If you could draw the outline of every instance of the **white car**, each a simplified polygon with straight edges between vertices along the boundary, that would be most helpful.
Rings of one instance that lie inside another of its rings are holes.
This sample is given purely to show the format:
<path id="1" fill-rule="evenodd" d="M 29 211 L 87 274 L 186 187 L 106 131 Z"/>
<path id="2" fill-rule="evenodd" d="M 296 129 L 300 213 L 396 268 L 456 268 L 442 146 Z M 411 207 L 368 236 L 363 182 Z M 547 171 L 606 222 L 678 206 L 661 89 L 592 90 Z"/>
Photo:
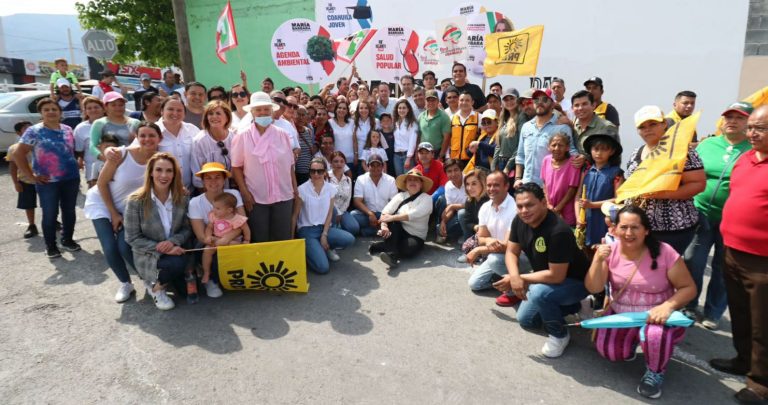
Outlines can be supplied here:
<path id="1" fill-rule="evenodd" d="M 34 124 L 40 121 L 41 117 L 37 110 L 36 104 L 40 99 L 49 96 L 50 92 L 36 90 L 34 91 L 25 91 L 4 93 L 0 93 L 0 154 L 5 154 L 10 146 L 16 142 L 18 138 L 14 130 L 14 125 L 21 121 L 28 121 Z"/>

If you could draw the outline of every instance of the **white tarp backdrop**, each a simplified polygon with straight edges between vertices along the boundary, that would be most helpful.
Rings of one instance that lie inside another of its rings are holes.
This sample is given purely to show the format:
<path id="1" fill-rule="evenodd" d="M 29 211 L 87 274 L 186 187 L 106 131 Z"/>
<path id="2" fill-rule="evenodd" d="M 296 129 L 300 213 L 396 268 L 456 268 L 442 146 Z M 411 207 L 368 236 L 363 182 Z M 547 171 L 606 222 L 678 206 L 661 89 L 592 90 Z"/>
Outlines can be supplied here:
<path id="1" fill-rule="evenodd" d="M 626 157 L 640 142 L 632 123 L 633 113 L 646 104 L 657 104 L 666 112 L 670 109 L 675 94 L 681 90 L 694 90 L 698 95 L 697 108 L 704 112 L 698 127 L 699 134 L 711 134 L 716 119 L 725 107 L 737 99 L 744 45 L 748 8 L 748 0 L 680 0 L 676 1 L 652 0 L 637 2 L 602 0 L 583 0 L 576 2 L 552 0 L 529 2 L 502 0 L 489 0 L 474 3 L 499 12 L 511 19 L 517 29 L 539 24 L 546 26 L 536 78 L 503 76 L 487 79 L 487 86 L 496 81 L 521 90 L 530 87 L 546 87 L 554 76 L 566 79 L 566 97 L 583 88 L 582 82 L 592 76 L 602 77 L 605 87 L 604 99 L 614 105 L 620 113 L 622 138 Z M 456 9 L 467 2 L 452 0 L 419 2 L 410 0 L 371 0 L 367 3 L 372 7 L 374 28 L 398 25 L 420 31 L 435 30 L 435 20 L 453 16 Z M 357 68 L 365 80 L 376 79 L 368 48 L 357 58 Z M 450 63 L 436 70 L 438 80 L 450 76 Z M 336 79 L 346 65 L 338 63 L 331 79 Z M 471 79 L 479 86 L 481 80 Z"/>

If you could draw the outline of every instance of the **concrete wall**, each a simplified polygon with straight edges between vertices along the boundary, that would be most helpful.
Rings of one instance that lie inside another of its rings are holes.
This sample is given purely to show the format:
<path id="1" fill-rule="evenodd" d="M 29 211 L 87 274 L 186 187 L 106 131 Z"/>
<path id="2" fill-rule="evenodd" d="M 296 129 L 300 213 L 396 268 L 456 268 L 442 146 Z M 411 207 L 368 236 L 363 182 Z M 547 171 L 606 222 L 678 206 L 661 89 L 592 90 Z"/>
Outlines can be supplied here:
<path id="1" fill-rule="evenodd" d="M 740 98 L 746 97 L 759 89 L 768 85 L 768 0 L 750 0 L 748 21 L 745 42 L 744 55 L 745 55 L 742 67 L 739 94 Z"/>
<path id="2" fill-rule="evenodd" d="M 231 0 L 239 44 L 238 48 L 225 54 L 229 63 L 223 65 L 215 55 L 215 36 L 217 19 L 226 2 L 221 0 L 187 0 L 187 13 L 193 60 L 197 80 L 207 85 L 220 84 L 227 88 L 239 81 L 241 66 L 249 75 L 249 91 L 258 90 L 262 79 L 266 76 L 273 78 L 276 88 L 293 84 L 278 71 L 272 59 L 269 45 L 274 32 L 281 23 L 292 18 L 306 18 L 314 20 L 315 4 L 314 0 L 289 0 L 285 1 L 269 0 L 254 1 L 250 0 Z"/>

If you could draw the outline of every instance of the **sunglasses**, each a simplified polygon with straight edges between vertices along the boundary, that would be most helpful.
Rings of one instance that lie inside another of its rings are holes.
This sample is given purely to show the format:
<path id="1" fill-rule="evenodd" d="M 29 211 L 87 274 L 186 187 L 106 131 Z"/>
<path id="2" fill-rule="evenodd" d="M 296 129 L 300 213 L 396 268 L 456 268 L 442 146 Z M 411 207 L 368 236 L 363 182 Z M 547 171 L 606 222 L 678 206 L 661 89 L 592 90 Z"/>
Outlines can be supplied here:
<path id="1" fill-rule="evenodd" d="M 242 91 L 238 92 L 232 92 L 232 97 L 245 98 L 249 97 L 248 96 L 248 93 L 245 91 Z"/>
<path id="2" fill-rule="evenodd" d="M 285 99 L 277 97 L 276 97 L 271 100 L 276 103 L 286 105 L 286 103 L 287 103 Z"/>
<path id="3" fill-rule="evenodd" d="M 310 174 L 315 174 L 320 175 L 325 173 L 325 170 L 323 169 L 311 169 L 309 170 Z"/>
<path id="4" fill-rule="evenodd" d="M 286 102 L 285 105 L 290 108 L 296 110 L 294 109 L 298 109 L 299 105 L 297 104 L 290 103 Z"/>
<path id="5" fill-rule="evenodd" d="M 218 140 L 217 145 L 221 150 L 222 157 L 223 156 L 227 156 L 228 154 L 228 150 L 226 147 L 224 142 L 223 141 L 219 141 Z"/>
<path id="6" fill-rule="evenodd" d="M 546 104 L 550 102 L 552 100 L 548 97 L 542 96 L 543 97 L 539 97 L 533 100 L 534 103 L 539 104 Z"/>

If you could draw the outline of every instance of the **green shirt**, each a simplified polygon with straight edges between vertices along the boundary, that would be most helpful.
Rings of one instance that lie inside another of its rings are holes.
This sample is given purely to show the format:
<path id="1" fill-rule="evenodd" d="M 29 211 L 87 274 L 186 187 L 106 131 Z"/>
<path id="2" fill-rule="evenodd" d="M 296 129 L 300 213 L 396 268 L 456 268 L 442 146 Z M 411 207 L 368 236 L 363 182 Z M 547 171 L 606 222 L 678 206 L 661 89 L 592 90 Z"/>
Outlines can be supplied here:
<path id="1" fill-rule="evenodd" d="M 418 118 L 419 127 L 421 132 L 421 142 L 429 142 L 434 148 L 436 153 L 441 150 L 445 135 L 451 133 L 451 121 L 448 115 L 442 110 L 438 109 L 433 117 L 429 117 L 429 112 L 425 111 L 420 114 Z"/>
<path id="2" fill-rule="evenodd" d="M 698 211 L 712 221 L 720 221 L 724 205 L 729 195 L 731 173 L 737 158 L 752 148 L 747 140 L 735 145 L 731 145 L 724 136 L 713 136 L 705 139 L 697 146 L 696 150 L 703 163 L 706 176 L 706 189 L 694 197 L 694 203 Z"/>
<path id="3" fill-rule="evenodd" d="M 76 76 L 73 72 L 67 72 L 66 77 L 62 76 L 60 72 L 57 69 L 51 76 L 50 83 L 55 85 L 57 80 L 61 78 L 66 78 L 71 84 L 73 86 L 79 82 L 78 78 Z"/>
<path id="4" fill-rule="evenodd" d="M 577 148 L 580 154 L 589 155 L 589 151 L 585 151 L 583 145 L 584 141 L 589 135 L 600 134 L 618 134 L 618 130 L 616 126 L 608 120 L 601 118 L 596 114 L 594 114 L 592 119 L 589 124 L 583 127 L 577 118 L 574 124 L 575 132 L 577 136 Z"/>

